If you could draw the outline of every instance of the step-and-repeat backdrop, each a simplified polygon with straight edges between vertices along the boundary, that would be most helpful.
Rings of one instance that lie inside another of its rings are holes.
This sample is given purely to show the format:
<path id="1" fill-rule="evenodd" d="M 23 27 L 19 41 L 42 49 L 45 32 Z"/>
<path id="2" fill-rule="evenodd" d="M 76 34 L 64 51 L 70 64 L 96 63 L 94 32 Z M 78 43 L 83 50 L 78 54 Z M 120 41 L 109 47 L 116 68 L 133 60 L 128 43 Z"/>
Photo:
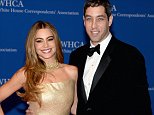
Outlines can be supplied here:
<path id="1" fill-rule="evenodd" d="M 30 28 L 35 21 L 41 20 L 48 21 L 54 25 L 58 31 L 61 41 L 65 58 L 65 63 L 68 63 L 69 57 L 71 51 L 85 44 L 87 39 L 84 37 L 86 36 L 83 24 L 83 8 L 84 0 L 60 0 L 62 1 L 54 0 L 4 0 L 0 0 L 0 60 L 0 86 L 7 82 L 11 77 L 18 69 L 24 65 L 25 57 L 25 43 L 27 34 Z M 151 98 L 153 113 L 154 111 L 154 45 L 154 41 L 153 37 L 154 31 L 154 0 L 142 0 L 138 1 L 130 0 L 125 1 L 123 0 L 111 0 L 112 5 L 112 9 L 114 20 L 112 27 L 112 31 L 116 37 L 125 42 L 133 45 L 137 47 L 141 51 L 145 58 L 147 71 L 147 75 L 149 84 L 149 90 Z M 24 115 L 27 107 L 26 103 L 24 102 L 14 93 L 14 94 L 1 103 L 6 115 Z"/>

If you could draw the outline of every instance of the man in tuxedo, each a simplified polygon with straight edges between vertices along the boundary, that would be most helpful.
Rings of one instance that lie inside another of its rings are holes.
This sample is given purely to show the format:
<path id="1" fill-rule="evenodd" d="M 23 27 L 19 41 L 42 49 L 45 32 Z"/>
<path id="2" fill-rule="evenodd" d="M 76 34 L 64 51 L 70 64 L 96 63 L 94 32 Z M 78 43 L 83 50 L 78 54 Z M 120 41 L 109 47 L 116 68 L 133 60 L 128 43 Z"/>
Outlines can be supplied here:
<path id="1" fill-rule="evenodd" d="M 111 13 L 111 6 L 108 0 L 89 0 L 85 2 L 84 9 L 84 24 L 87 34 L 90 39 L 89 43 L 73 51 L 70 55 L 70 59 L 69 63 L 78 67 L 78 77 L 77 90 L 78 98 L 77 115 L 152 115 L 151 105 L 150 98 L 148 90 L 148 84 L 146 75 L 146 71 L 144 58 L 142 54 L 140 53 L 138 49 L 119 40 L 110 32 L 110 26 L 112 25 L 113 17 Z"/>

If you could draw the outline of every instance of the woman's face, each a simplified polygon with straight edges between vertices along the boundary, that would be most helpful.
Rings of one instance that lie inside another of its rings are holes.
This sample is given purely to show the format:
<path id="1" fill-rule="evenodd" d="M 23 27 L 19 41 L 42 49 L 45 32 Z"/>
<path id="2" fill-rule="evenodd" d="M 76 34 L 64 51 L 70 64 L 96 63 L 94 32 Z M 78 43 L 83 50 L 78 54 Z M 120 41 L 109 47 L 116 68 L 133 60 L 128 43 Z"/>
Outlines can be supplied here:
<path id="1" fill-rule="evenodd" d="M 39 58 L 43 60 L 44 61 L 48 61 L 50 59 L 55 59 L 56 51 L 55 39 L 53 34 L 51 30 L 47 28 L 45 29 L 39 29 L 37 32 L 34 40 L 36 52 L 38 54 Z"/>

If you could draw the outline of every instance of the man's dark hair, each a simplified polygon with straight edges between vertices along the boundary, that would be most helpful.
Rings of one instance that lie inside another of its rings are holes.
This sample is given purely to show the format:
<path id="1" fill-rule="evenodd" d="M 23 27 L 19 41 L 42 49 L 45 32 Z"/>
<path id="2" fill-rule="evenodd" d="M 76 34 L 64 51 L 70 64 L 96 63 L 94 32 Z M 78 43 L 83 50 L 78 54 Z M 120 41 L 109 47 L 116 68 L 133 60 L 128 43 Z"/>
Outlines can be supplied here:
<path id="1" fill-rule="evenodd" d="M 94 7 L 103 6 L 105 8 L 105 12 L 107 15 L 109 20 L 109 16 L 110 17 L 112 12 L 111 11 L 112 8 L 110 3 L 109 0 L 86 0 L 85 4 L 84 5 L 84 15 L 85 17 L 85 13 L 88 7 Z"/>

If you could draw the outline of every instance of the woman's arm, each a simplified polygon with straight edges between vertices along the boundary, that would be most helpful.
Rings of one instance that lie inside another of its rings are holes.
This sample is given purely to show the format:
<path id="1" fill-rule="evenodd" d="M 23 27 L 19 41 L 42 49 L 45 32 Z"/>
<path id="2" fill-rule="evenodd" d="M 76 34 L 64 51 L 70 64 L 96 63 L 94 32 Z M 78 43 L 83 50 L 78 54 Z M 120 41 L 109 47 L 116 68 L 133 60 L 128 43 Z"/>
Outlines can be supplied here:
<path id="1" fill-rule="evenodd" d="M 71 113 L 72 115 L 76 115 L 77 104 L 78 100 L 77 95 L 77 83 L 78 75 L 78 71 L 77 67 L 74 66 L 71 72 L 72 76 L 72 77 L 75 81 L 75 87 L 74 96 L 74 100 L 73 104 L 71 108 Z"/>
<path id="2" fill-rule="evenodd" d="M 2 102 L 4 100 L 19 89 L 23 86 L 23 82 L 24 84 L 26 80 L 25 78 L 24 71 L 25 70 L 21 69 L 19 70 L 13 75 L 11 79 L 0 87 L 0 102 Z M 3 115 L 2 113 L 3 113 L 1 106 L 0 109 L 0 115 L 2 114 Z"/>
<path id="3" fill-rule="evenodd" d="M 71 108 L 71 113 L 72 115 L 76 115 L 77 103 L 78 102 L 77 95 L 77 89 L 75 85 L 75 93 L 74 102 Z"/>
<path id="4" fill-rule="evenodd" d="M 0 106 L 0 115 L 4 115 L 3 111 L 1 107 L 1 104 Z"/>

